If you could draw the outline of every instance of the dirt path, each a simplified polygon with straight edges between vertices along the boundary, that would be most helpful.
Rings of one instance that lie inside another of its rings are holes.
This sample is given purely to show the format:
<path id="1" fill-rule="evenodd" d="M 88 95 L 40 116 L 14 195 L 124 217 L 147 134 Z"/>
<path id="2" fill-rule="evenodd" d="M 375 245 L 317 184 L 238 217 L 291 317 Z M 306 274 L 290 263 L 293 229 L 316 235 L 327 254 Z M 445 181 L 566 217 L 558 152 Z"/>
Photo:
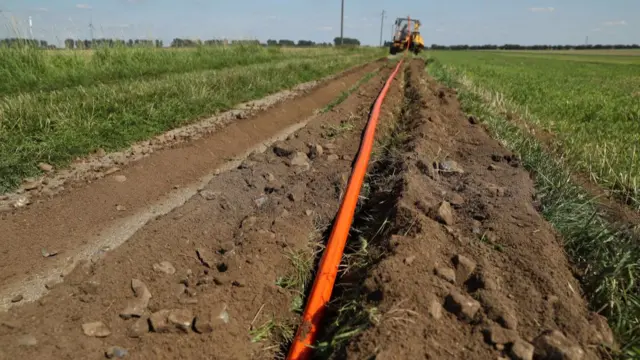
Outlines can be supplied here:
<path id="1" fill-rule="evenodd" d="M 292 330 L 297 317 L 290 310 L 299 294 L 295 277 L 300 268 L 299 259 L 313 259 L 315 241 L 334 216 L 358 143 L 354 139 L 365 124 L 368 110 L 390 69 L 386 68 L 332 111 L 318 116 L 288 139 L 253 154 L 236 168 L 213 177 L 201 191 L 183 205 L 145 225 L 120 247 L 81 264 L 37 302 L 15 307 L 0 316 L 0 358 L 67 359 L 102 359 L 110 346 L 125 348 L 132 359 L 271 359 L 280 351 L 278 340 Z M 156 162 L 153 156 L 123 171 L 128 181 L 119 183 L 104 179 L 105 193 L 116 194 L 102 199 L 108 209 L 121 203 L 119 189 L 134 197 L 133 187 L 140 191 L 151 188 L 133 186 L 144 180 L 143 171 L 189 173 L 187 166 L 211 168 L 251 140 L 267 138 L 280 128 L 302 120 L 314 110 L 326 104 L 368 72 L 381 65 L 377 62 L 303 98 L 289 102 L 255 118 L 224 128 L 220 135 L 202 139 L 208 146 L 195 144 L 166 151 L 182 153 L 192 149 L 187 155 L 170 157 L 170 163 Z M 148 180 L 170 188 L 177 180 L 154 176 Z M 28 264 L 18 264 L 17 257 L 11 266 L 26 269 Z M 60 219 L 62 229 L 70 219 Z M 123 206 L 131 206 L 136 203 L 129 199 Z M 68 241 L 67 246 L 79 245 Z"/>
<path id="2" fill-rule="evenodd" d="M 36 202 L 27 208 L 0 215 L 0 305 L 0 309 L 12 306 L 11 299 L 21 294 L 26 302 L 35 300 L 45 292 L 47 284 L 57 282 L 81 260 L 98 256 L 106 250 L 115 248 L 131 236 L 138 229 L 156 216 L 165 213 L 182 204 L 210 179 L 214 170 L 256 146 L 271 141 L 290 127 L 294 127 L 317 110 L 329 104 L 341 92 L 348 89 L 366 74 L 380 66 L 380 61 L 353 70 L 312 90 L 306 95 L 274 106 L 252 118 L 232 122 L 207 137 L 160 151 L 122 167 L 121 171 L 108 175 L 89 184 L 71 182 L 64 194 Z M 52 257 L 45 257 L 42 253 L 58 253 Z"/>
<path id="3" fill-rule="evenodd" d="M 404 170 L 394 186 L 381 187 L 383 192 L 392 187 L 396 190 L 393 209 L 380 211 L 390 228 L 388 236 L 368 245 L 386 253 L 379 262 L 369 265 L 363 289 L 364 309 L 375 324 L 333 355 L 335 359 L 532 359 L 535 348 L 536 359 L 599 359 L 598 344 L 612 342 L 612 334 L 604 318 L 589 312 L 556 233 L 535 209 L 533 201 L 535 191 L 528 173 L 519 165 L 519 161 L 492 139 L 480 126 L 471 124 L 461 111 L 454 92 L 443 88 L 425 75 L 423 61 L 413 61 L 406 74 L 405 110 L 394 136 L 409 139 L 398 148 L 405 153 L 384 167 Z M 396 176 L 384 169 L 372 178 Z M 370 198 L 375 199 L 380 195 L 374 185 Z M 366 216 L 377 213 L 375 208 L 369 208 Z M 389 206 L 388 199 L 376 206 Z"/>

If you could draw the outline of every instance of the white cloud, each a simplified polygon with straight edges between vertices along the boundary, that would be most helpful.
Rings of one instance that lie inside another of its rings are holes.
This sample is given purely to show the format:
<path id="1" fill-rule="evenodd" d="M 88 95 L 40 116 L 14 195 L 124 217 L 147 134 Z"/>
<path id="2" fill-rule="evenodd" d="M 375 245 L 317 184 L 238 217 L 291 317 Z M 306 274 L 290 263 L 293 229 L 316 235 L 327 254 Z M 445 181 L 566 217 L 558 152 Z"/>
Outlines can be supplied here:
<path id="1" fill-rule="evenodd" d="M 48 8 L 41 7 L 39 8 L 35 8 L 34 11 L 43 12 L 47 12 L 49 11 Z"/>
<path id="2" fill-rule="evenodd" d="M 555 8 L 553 7 L 533 7 L 528 9 L 530 12 L 539 13 L 550 13 L 555 11 Z"/>
<path id="3" fill-rule="evenodd" d="M 603 30 L 600 28 L 595 28 L 590 31 L 596 32 L 599 32 Z"/>
<path id="4" fill-rule="evenodd" d="M 86 4 L 76 4 L 76 8 L 83 9 L 92 9 L 92 7 L 90 5 Z"/>
<path id="5" fill-rule="evenodd" d="M 438 32 L 445 32 L 445 29 L 443 28 L 436 28 L 435 31 Z"/>
<path id="6" fill-rule="evenodd" d="M 627 24 L 628 23 L 624 20 L 617 20 L 615 21 L 609 21 L 603 22 L 603 25 L 608 26 L 626 26 Z"/>
<path id="7" fill-rule="evenodd" d="M 332 26 L 323 26 L 318 28 L 317 29 L 317 30 L 322 31 L 331 31 L 333 30 Z"/>

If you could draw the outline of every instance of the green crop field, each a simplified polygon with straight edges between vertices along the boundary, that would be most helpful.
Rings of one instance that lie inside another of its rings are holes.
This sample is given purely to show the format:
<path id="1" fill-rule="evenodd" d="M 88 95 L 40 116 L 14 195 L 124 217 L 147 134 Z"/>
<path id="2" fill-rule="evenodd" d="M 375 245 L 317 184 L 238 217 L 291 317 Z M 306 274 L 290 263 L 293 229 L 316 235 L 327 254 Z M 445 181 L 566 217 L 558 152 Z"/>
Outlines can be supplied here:
<path id="1" fill-rule="evenodd" d="M 503 100 L 519 109 L 519 113 L 538 127 L 552 132 L 562 145 L 562 154 L 575 170 L 585 173 L 597 183 L 617 193 L 620 198 L 640 210 L 640 58 L 628 55 L 608 56 L 597 54 L 585 54 L 569 55 L 546 52 L 537 53 L 475 52 L 442 51 L 431 54 L 457 76 L 462 76 L 491 95 L 490 97 Z M 635 59 L 626 63 L 616 63 L 621 59 Z"/>
<path id="2" fill-rule="evenodd" d="M 75 157 L 87 155 L 99 148 L 117 150 L 165 131 L 229 109 L 239 103 L 256 99 L 303 82 L 315 80 L 382 56 L 381 49 L 313 49 L 294 51 L 253 46 L 234 46 L 230 47 L 203 47 L 179 51 L 149 48 L 106 48 L 93 51 L 48 51 L 26 48 L 0 48 L 0 157 L 0 193 L 15 188 L 23 178 L 39 174 L 37 163 L 44 162 L 62 167 Z"/>

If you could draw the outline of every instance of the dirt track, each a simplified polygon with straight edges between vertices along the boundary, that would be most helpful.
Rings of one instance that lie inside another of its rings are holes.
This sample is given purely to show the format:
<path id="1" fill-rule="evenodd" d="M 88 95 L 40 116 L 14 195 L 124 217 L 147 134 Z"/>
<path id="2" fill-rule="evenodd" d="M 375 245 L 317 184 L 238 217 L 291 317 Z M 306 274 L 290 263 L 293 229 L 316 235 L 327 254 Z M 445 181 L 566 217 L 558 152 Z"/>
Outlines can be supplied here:
<path id="1" fill-rule="evenodd" d="M 0 224 L 4 252 L 0 256 L 0 289 L 24 281 L 25 274 L 65 268 L 66 253 L 73 253 L 143 206 L 208 174 L 228 159 L 276 135 L 279 131 L 306 119 L 310 122 L 287 139 L 249 157 L 237 168 L 217 174 L 187 203 L 147 223 L 116 250 L 96 253 L 91 262 L 82 262 L 38 301 L 17 306 L 0 316 L 0 359 L 101 359 L 112 345 L 124 348 L 131 359 L 273 359 L 280 350 L 277 336 L 253 343 L 264 324 L 274 324 L 271 334 L 278 335 L 278 325 L 297 324 L 298 317 L 291 309 L 298 289 L 285 287 L 282 280 L 297 275 L 292 260 L 313 256 L 337 209 L 370 107 L 390 70 L 388 64 L 376 63 L 321 86 L 307 95 L 279 105 L 249 119 L 242 120 L 194 142 L 153 154 L 118 173 L 126 176 L 126 182 L 116 182 L 112 176 L 71 191 L 14 214 L 5 215 Z M 356 281 L 368 300 L 365 307 L 378 309 L 375 324 L 333 354 L 336 359 L 492 359 L 513 356 L 513 348 L 525 358 L 535 342 L 539 353 L 551 335 L 535 340 L 546 330 L 560 330 L 567 338 L 559 348 L 584 356 L 566 359 L 598 359 L 595 344 L 607 340 L 611 333 L 599 317 L 589 314 L 555 233 L 534 208 L 532 180 L 516 159 L 488 136 L 481 126 L 468 123 L 451 91 L 441 88 L 424 74 L 424 62 L 414 60 L 397 79 L 384 106 L 378 140 L 391 136 L 401 139 L 398 157 L 376 160 L 371 173 L 392 182 L 391 189 L 373 183 L 355 225 L 368 216 L 384 217 L 391 225 L 371 246 L 384 255 L 380 261 L 365 268 Z M 365 74 L 382 65 L 382 71 L 332 111 L 307 119 Z M 51 259 L 41 256 L 41 248 L 63 251 Z"/>

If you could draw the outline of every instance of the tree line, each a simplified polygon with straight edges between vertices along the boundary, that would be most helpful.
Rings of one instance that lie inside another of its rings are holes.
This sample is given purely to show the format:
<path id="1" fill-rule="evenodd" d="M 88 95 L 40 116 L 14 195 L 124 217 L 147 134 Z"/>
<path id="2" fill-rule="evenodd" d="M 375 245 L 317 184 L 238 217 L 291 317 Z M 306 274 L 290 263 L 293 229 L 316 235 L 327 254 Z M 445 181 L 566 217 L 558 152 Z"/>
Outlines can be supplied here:
<path id="1" fill-rule="evenodd" d="M 47 49 L 56 49 L 55 45 L 50 45 L 47 41 L 43 40 L 28 39 L 20 38 L 6 38 L 4 39 L 0 39 L 0 47 L 21 47 L 26 46 Z"/>
<path id="2" fill-rule="evenodd" d="M 216 46 L 234 44 L 270 46 L 301 47 L 314 47 L 347 46 L 361 46 L 359 39 L 345 37 L 343 41 L 340 37 L 335 37 L 333 43 L 325 42 L 317 43 L 310 40 L 300 40 L 296 41 L 287 39 L 270 39 L 265 43 L 261 43 L 257 40 L 235 40 L 231 41 L 218 39 L 208 40 L 197 40 L 176 38 L 170 43 L 170 47 Z M 512 44 L 496 45 L 492 44 L 480 45 L 444 45 L 432 44 L 429 48 L 433 50 L 573 50 L 640 49 L 640 44 L 593 44 L 571 45 L 524 45 Z M 88 49 L 102 47 L 156 47 L 160 48 L 165 45 L 162 40 L 133 39 L 126 40 L 120 39 L 100 39 L 86 40 L 68 38 L 64 40 L 65 49 Z M 0 39 L 0 47 L 15 47 L 26 46 L 47 49 L 56 49 L 57 47 L 44 40 L 17 38 Z M 383 46 L 389 47 L 392 42 L 386 41 Z"/>
<path id="3" fill-rule="evenodd" d="M 174 38 L 169 46 L 172 47 L 195 47 L 199 46 L 240 45 L 276 46 L 293 47 L 314 47 L 349 46 L 361 46 L 359 39 L 349 38 L 345 37 L 342 42 L 340 37 L 335 37 L 333 43 L 327 42 L 316 42 L 309 40 L 300 40 L 296 41 L 287 39 L 282 39 L 278 40 L 270 39 L 265 43 L 261 43 L 257 40 L 233 40 L 231 41 L 218 39 L 206 40 Z M 164 47 L 163 40 L 131 39 L 127 40 L 121 39 L 108 39 L 104 38 L 89 40 L 91 39 L 76 39 L 68 38 L 64 40 L 64 48 L 69 49 L 89 49 L 103 47 Z M 41 48 L 56 49 L 55 45 L 49 44 L 43 40 L 36 40 L 20 38 L 12 38 L 8 39 L 0 39 L 0 47 L 12 47 L 25 46 Z"/>
<path id="4" fill-rule="evenodd" d="M 163 40 L 132 39 L 127 40 L 119 39 L 103 39 L 105 38 L 89 40 L 72 39 L 68 38 L 64 42 L 66 49 L 88 49 L 102 47 L 163 47 Z"/>

